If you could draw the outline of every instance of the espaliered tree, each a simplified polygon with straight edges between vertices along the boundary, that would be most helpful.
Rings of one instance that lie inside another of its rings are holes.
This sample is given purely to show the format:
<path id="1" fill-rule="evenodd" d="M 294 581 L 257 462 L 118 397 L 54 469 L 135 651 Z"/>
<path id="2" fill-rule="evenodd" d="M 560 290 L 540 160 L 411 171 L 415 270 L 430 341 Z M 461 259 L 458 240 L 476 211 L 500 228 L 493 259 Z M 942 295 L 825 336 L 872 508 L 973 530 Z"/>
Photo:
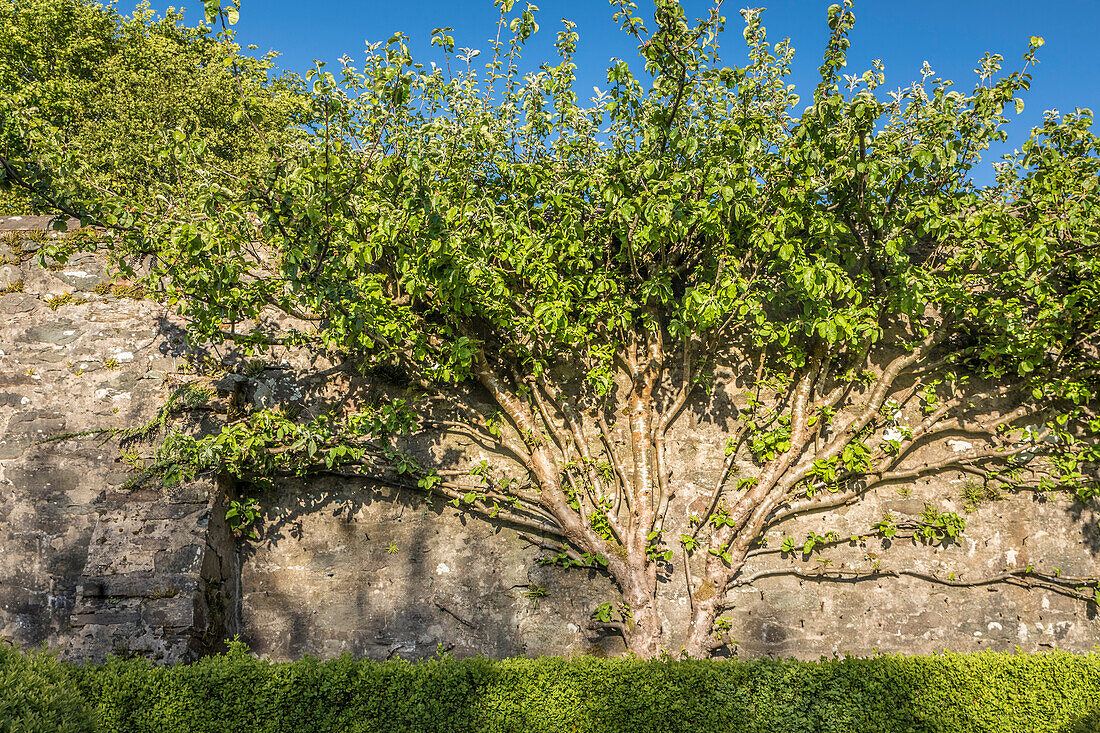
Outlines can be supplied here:
<path id="1" fill-rule="evenodd" d="M 793 48 L 767 41 L 759 10 L 742 11 L 748 63 L 729 67 L 719 59 L 720 8 L 691 23 L 675 1 L 659 0 L 651 23 L 625 1 L 612 1 L 615 22 L 637 39 L 644 75 L 618 60 L 608 69 L 607 88 L 583 104 L 575 88 L 576 31 L 568 21 L 557 36 L 558 62 L 521 73 L 520 51 L 538 27 L 534 9 L 498 0 L 501 26 L 487 53 L 459 49 L 445 27 L 432 34 L 442 63 L 415 63 L 403 34 L 371 46 L 364 68 L 315 69 L 309 95 L 318 124 L 306 145 L 275 148 L 269 171 L 225 182 L 203 168 L 204 149 L 180 131 L 160 162 L 205 185 L 196 201 L 131 212 L 126 201 L 84 202 L 98 220 L 121 222 L 109 231 L 116 255 L 152 256 L 151 282 L 178 306 L 198 338 L 228 340 L 260 350 L 277 345 L 321 350 L 342 365 L 395 369 L 410 386 L 405 400 L 318 416 L 263 409 L 235 418 L 216 436 L 169 435 L 159 450 L 159 469 L 171 479 L 216 470 L 250 481 L 329 471 L 416 486 L 470 511 L 519 527 L 563 564 L 602 567 L 621 591 L 621 600 L 595 606 L 594 623 L 622 633 L 630 650 L 648 658 L 667 646 L 657 592 L 660 577 L 684 572 L 692 603 L 690 626 L 681 637 L 686 654 L 703 657 L 729 642 L 721 617 L 732 589 L 761 577 L 745 568 L 766 534 L 790 518 L 862 500 L 877 487 L 950 470 L 965 470 L 1000 492 L 1067 491 L 1083 502 L 1095 501 L 1097 336 L 1100 331 L 1100 157 L 1090 111 L 1048 115 L 1019 150 L 997 164 L 996 184 L 978 188 L 969 173 L 1020 106 L 1040 39 L 1032 38 L 1020 71 L 1002 73 L 1000 56 L 983 57 L 974 89 L 960 93 L 926 66 L 918 83 L 888 93 L 881 63 L 859 76 L 844 75 L 852 4 L 832 6 L 819 84 L 803 108 L 788 81 Z M 688 495 L 670 464 L 670 439 L 714 392 L 733 395 L 737 420 L 704 510 L 685 520 Z M 421 466 L 399 450 L 401 435 L 423 430 L 457 431 L 495 448 L 495 463 L 447 471 Z M 880 565 L 813 573 L 822 578 L 895 573 L 958 586 L 1006 581 L 1091 598 L 1097 581 L 1032 566 L 982 578 L 939 577 Z M 929 507 L 919 519 L 888 516 L 862 534 L 950 542 L 965 526 L 964 518 Z M 27 118 L 43 170 L 66 171 L 66 150 Z M 914 463 L 912 457 L 951 436 L 971 447 Z M 840 539 L 829 533 L 797 544 L 806 553 Z M 263 324 L 274 310 L 287 316 L 278 332 Z M 156 193 L 165 202 L 181 200 L 166 182 Z M 798 564 L 764 573 L 805 574 Z"/>

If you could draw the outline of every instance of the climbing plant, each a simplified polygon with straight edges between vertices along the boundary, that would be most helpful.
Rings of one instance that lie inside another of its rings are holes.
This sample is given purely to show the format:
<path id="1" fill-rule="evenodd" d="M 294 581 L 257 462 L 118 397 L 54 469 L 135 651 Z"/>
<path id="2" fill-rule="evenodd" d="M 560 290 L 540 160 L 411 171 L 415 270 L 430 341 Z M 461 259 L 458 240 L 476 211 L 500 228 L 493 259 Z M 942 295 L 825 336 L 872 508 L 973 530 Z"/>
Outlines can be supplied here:
<path id="1" fill-rule="evenodd" d="M 352 370 L 385 369 L 407 387 L 404 399 L 320 414 L 257 409 L 237 415 L 214 435 L 170 434 L 160 448 L 158 470 L 171 481 L 213 470 L 251 481 L 328 472 L 418 488 L 468 511 L 520 528 L 558 564 L 596 567 L 610 575 L 622 597 L 594 602 L 594 625 L 623 634 L 629 650 L 649 658 L 668 644 L 657 585 L 681 572 L 692 604 L 682 650 L 702 657 L 731 642 L 729 622 L 720 618 L 735 588 L 775 574 L 836 578 L 894 574 L 959 586 L 1006 582 L 1091 598 L 1097 581 L 1051 568 L 1008 568 L 989 577 L 942 577 L 867 555 L 866 566 L 804 566 L 824 549 L 877 536 L 939 545 L 965 532 L 965 518 L 930 503 L 920 517 L 889 515 L 850 538 L 834 532 L 782 541 L 792 564 L 753 573 L 746 567 L 766 536 L 794 517 L 860 501 L 877 489 L 956 469 L 1000 493 L 1058 491 L 1095 503 L 1100 419 L 1095 412 L 1100 304 L 1100 150 L 1089 110 L 1048 114 L 1018 150 L 996 163 L 996 183 L 977 187 L 969 174 L 1021 106 L 1042 39 L 1032 38 L 1018 70 L 1005 72 L 1001 56 L 983 56 L 973 88 L 961 92 L 926 65 L 918 82 L 890 92 L 882 62 L 861 74 L 844 74 L 854 13 L 850 2 L 828 8 L 829 38 L 813 95 L 801 101 L 789 81 L 793 48 L 768 40 L 759 10 L 742 10 L 747 62 L 728 66 L 721 56 L 722 4 L 694 23 L 673 0 L 657 0 L 652 22 L 625 0 L 611 2 L 614 21 L 637 41 L 640 63 L 612 62 L 605 87 L 584 101 L 576 87 L 577 28 L 567 21 L 555 37 L 558 60 L 521 72 L 524 44 L 540 29 L 534 6 L 498 0 L 499 30 L 485 51 L 457 47 L 450 28 L 432 32 L 439 63 L 414 60 L 405 34 L 369 46 L 365 65 L 316 66 L 304 92 L 314 120 L 303 141 L 269 140 L 270 166 L 235 178 L 217 174 L 206 139 L 179 128 L 154 159 L 167 174 L 151 182 L 151 206 L 112 196 L 80 197 L 83 163 L 28 109 L 15 115 L 57 197 L 102 223 L 116 253 L 147 256 L 147 285 L 177 307 L 195 337 L 261 352 L 279 347 L 313 350 Z M 700 503 L 670 464 L 675 442 L 714 400 L 731 400 L 734 418 L 714 484 Z M 447 471 L 422 465 L 401 450 L 401 437 L 426 430 L 458 432 L 494 449 L 490 461 Z M 251 120 L 253 95 L 246 86 L 235 119 Z M 912 458 L 952 437 L 964 448 Z"/>

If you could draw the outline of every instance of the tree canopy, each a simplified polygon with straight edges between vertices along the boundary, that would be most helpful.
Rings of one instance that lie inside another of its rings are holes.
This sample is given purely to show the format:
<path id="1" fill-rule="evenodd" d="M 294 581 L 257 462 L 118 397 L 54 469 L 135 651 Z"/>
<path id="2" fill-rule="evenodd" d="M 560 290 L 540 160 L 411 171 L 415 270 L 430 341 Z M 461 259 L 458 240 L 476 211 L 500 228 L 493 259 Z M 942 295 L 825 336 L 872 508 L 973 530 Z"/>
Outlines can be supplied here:
<path id="1" fill-rule="evenodd" d="M 71 187 L 80 200 L 110 197 L 148 205 L 150 184 L 176 172 L 162 165 L 157 153 L 177 129 L 206 146 L 205 163 L 213 175 L 238 175 L 246 170 L 267 169 L 267 142 L 289 145 L 300 136 L 300 127 L 309 123 L 300 79 L 291 74 L 274 74 L 275 52 L 256 58 L 241 53 L 228 30 L 216 37 L 211 25 L 186 26 L 182 13 L 172 10 L 158 17 L 145 1 L 129 16 L 118 13 L 113 6 L 74 0 L 1 0 L 0 5 L 0 160 L 0 208 L 12 214 L 27 214 L 33 206 L 49 214 L 68 202 L 49 203 L 41 198 Z M 65 147 L 70 160 L 49 162 L 42 157 L 47 151 L 34 149 L 24 127 L 34 125 L 57 145 Z M 242 94 L 248 99 L 249 119 L 240 116 Z M 63 175 L 65 183 L 56 187 L 50 182 L 54 176 Z M 26 186 L 12 185 L 16 175 L 24 177 Z M 39 198 L 28 195 L 27 186 L 36 187 Z"/>
<path id="2" fill-rule="evenodd" d="M 891 91 L 881 61 L 861 74 L 845 74 L 852 2 L 828 8 L 830 36 L 811 98 L 800 100 L 789 80 L 794 49 L 768 39 L 759 10 L 742 10 L 747 62 L 731 67 L 719 53 L 726 20 L 719 8 L 692 22 L 674 0 L 658 0 L 652 22 L 624 0 L 611 1 L 615 21 L 637 40 L 643 73 L 619 59 L 608 68 L 606 89 L 583 101 L 575 87 L 577 30 L 567 21 L 557 35 L 558 60 L 521 73 L 523 45 L 539 28 L 534 6 L 498 0 L 500 32 L 486 52 L 457 48 L 449 28 L 432 33 L 442 63 L 416 61 L 403 34 L 370 46 L 365 65 L 317 66 L 300 95 L 315 123 L 295 135 L 262 137 L 265 165 L 225 176 L 209 138 L 183 127 L 148 163 L 163 174 L 147 178 L 148 198 L 90 195 L 82 182 L 98 170 L 31 108 L 11 113 L 35 171 L 88 222 L 105 222 L 116 257 L 152 256 L 148 281 L 188 319 L 196 339 L 229 340 L 258 351 L 277 345 L 316 349 L 357 368 L 396 368 L 409 386 L 407 400 L 318 416 L 256 410 L 210 436 L 171 434 L 162 445 L 160 469 L 170 478 L 220 470 L 248 481 L 337 469 L 417 484 L 467 510 L 526 528 L 565 565 L 590 565 L 609 572 L 623 598 L 594 608 L 594 623 L 623 634 L 631 651 L 650 657 L 666 644 L 656 584 L 682 567 L 691 593 L 692 620 L 683 636 L 685 652 L 700 657 L 730 642 L 721 618 L 732 589 L 755 580 L 744 568 L 767 532 L 794 516 L 861 500 L 877 486 L 955 468 L 972 472 L 1006 492 L 1066 491 L 1087 502 L 1097 497 L 1097 385 L 1100 147 L 1090 110 L 1048 114 L 1020 149 L 997 163 L 996 184 L 979 188 L 969 175 L 1023 102 L 1041 40 L 1033 37 L 1018 69 L 1005 73 L 1000 55 L 983 56 L 973 88 L 961 92 L 926 66 L 919 81 Z M 669 466 L 669 435 L 714 390 L 736 393 L 736 421 L 707 511 L 683 522 L 685 494 Z M 496 447 L 497 462 L 456 478 L 400 454 L 396 436 L 427 429 L 459 430 Z M 964 517 L 929 506 L 922 517 L 887 516 L 864 534 L 948 543 L 966 526 Z M 1097 580 L 1028 567 L 993 577 L 1090 598 Z M 264 89 L 220 77 L 247 139 Z M 970 436 L 970 449 L 914 466 L 916 451 L 952 435 Z M 890 571 L 951 584 L 989 581 L 932 577 L 905 568 Z M 840 539 L 827 535 L 797 544 L 806 554 Z M 885 571 L 877 566 L 834 571 L 833 577 Z M 286 316 L 277 332 L 267 325 L 272 311 Z M 495 406 L 486 413 L 470 389 Z"/>

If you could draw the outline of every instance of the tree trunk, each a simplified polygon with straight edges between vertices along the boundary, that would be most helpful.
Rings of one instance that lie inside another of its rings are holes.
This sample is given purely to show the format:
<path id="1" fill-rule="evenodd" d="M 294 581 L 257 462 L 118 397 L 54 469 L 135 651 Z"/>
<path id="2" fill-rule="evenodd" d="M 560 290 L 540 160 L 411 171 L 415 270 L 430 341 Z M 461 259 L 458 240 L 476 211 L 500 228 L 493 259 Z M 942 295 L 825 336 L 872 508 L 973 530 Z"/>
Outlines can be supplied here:
<path id="1" fill-rule="evenodd" d="M 655 605 L 651 603 L 647 606 L 632 611 L 632 618 L 626 622 L 623 634 L 628 651 L 641 659 L 650 659 L 655 657 L 662 651 L 663 633 L 662 619 Z"/>

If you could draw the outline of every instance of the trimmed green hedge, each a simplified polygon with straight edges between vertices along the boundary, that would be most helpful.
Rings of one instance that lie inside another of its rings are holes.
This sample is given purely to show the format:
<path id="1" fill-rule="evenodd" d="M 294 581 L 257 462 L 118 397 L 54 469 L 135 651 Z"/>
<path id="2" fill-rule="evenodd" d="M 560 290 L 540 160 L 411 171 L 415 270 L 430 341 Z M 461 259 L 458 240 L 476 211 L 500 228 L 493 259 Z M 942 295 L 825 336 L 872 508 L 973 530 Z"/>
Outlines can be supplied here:
<path id="1" fill-rule="evenodd" d="M 621 731 L 625 733 L 701 731 L 780 733 L 918 733 L 1019 733 L 1023 732 L 1092 733 L 1100 732 L 1100 654 L 949 654 L 920 657 L 887 656 L 806 662 L 786 661 L 657 661 L 541 658 L 492 661 L 484 659 L 374 662 L 344 658 L 323 663 L 310 659 L 275 665 L 252 658 L 238 644 L 228 654 L 170 668 L 155 667 L 142 660 L 110 660 L 105 665 L 79 667 L 60 663 L 41 653 L 25 654 L 0 646 L 0 731 L 224 732 L 417 731 Z"/>
<path id="2" fill-rule="evenodd" d="M 70 675 L 73 670 L 60 664 L 52 657 L 41 653 L 24 655 L 0 643 L 0 733 L 90 733 L 96 730 L 94 717 L 83 703 Z"/>

